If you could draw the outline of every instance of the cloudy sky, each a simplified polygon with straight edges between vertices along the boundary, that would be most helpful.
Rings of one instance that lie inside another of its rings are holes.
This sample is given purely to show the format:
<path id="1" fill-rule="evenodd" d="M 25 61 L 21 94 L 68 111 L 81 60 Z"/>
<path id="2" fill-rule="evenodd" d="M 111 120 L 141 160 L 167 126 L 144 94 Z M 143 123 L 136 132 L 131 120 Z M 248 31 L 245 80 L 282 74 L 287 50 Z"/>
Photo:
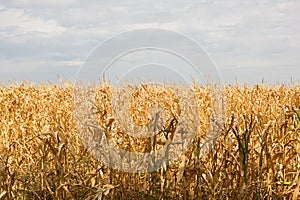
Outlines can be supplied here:
<path id="1" fill-rule="evenodd" d="M 0 83 L 12 81 L 30 80 L 35 82 L 46 81 L 56 81 L 58 76 L 71 81 L 75 80 L 77 72 L 91 51 L 101 42 L 122 32 L 142 28 L 161 28 L 176 31 L 191 37 L 203 47 L 217 66 L 225 82 L 232 83 L 237 79 L 241 82 L 252 83 L 260 83 L 263 79 L 269 83 L 296 81 L 300 81 L 300 1 L 278 0 L 262 0 L 242 1 L 238 0 L 218 1 L 169 0 L 151 1 L 146 0 L 136 1 L 131 0 L 117 1 L 109 1 L 89 0 L 85 1 L 73 0 L 0 0 Z"/>

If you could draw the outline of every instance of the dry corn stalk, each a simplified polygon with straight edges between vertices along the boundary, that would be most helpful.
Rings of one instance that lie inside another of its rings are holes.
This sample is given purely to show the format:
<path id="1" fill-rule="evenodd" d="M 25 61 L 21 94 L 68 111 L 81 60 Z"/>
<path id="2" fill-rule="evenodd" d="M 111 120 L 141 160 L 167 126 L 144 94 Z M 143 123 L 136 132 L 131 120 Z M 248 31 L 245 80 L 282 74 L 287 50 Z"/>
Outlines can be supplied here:
<path id="1" fill-rule="evenodd" d="M 300 119 L 299 115 L 300 103 L 300 87 L 296 85 L 289 87 L 283 85 L 268 87 L 263 85 L 249 86 L 230 86 L 225 87 L 227 106 L 224 131 L 218 139 L 214 149 L 204 157 L 199 158 L 199 153 L 207 130 L 209 126 L 212 109 L 208 87 L 194 86 L 194 94 L 198 97 L 199 114 L 199 131 L 194 143 L 189 148 L 184 157 L 172 162 L 162 170 L 148 174 L 144 173 L 133 174 L 117 171 L 109 168 L 90 155 L 89 151 L 85 148 L 75 126 L 73 115 L 73 84 L 63 85 L 44 85 L 32 86 L 24 84 L 5 87 L 0 88 L 0 140 L 0 199 L 84 199 L 103 198 L 142 199 L 173 198 L 182 199 L 186 198 L 207 199 L 258 198 L 262 199 L 271 198 L 299 199 L 299 174 L 300 160 L 299 147 Z M 150 151 L 156 149 L 167 142 L 163 133 L 158 136 L 156 143 L 132 137 L 123 132 L 113 119 L 112 96 L 114 88 L 105 84 L 100 86 L 95 86 L 97 93 L 93 107 L 100 127 L 105 130 L 109 139 L 124 149 L 137 152 Z M 157 103 L 162 107 L 166 107 L 165 117 L 180 115 L 181 111 L 176 104 L 176 99 L 166 93 L 169 88 L 152 88 L 147 86 L 131 90 L 149 97 L 145 100 L 132 92 L 133 103 L 128 107 L 131 120 L 138 124 L 144 125 L 151 122 L 155 113 L 151 113 L 150 105 Z M 244 135 L 250 124 L 245 122 L 252 117 L 255 126 L 251 126 L 251 134 Z M 101 135 L 97 134 L 97 129 L 93 129 L 96 137 L 101 141 Z M 161 128 L 165 124 L 157 124 L 157 129 Z"/>

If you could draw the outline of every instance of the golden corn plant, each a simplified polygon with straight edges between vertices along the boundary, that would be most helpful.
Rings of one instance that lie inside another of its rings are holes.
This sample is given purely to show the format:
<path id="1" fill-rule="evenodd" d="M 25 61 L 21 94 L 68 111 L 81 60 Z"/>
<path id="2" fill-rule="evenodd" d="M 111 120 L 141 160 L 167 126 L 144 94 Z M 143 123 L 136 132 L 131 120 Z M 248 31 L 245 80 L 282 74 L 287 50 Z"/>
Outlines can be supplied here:
<path id="1" fill-rule="evenodd" d="M 226 118 L 221 134 L 212 150 L 204 156 L 199 156 L 205 136 L 209 127 L 212 108 L 209 88 L 195 84 L 192 89 L 197 100 L 199 115 L 198 131 L 193 143 L 181 157 L 162 168 L 150 173 L 128 173 L 109 168 L 91 155 L 91 150 L 85 147 L 76 128 L 73 112 L 73 84 L 67 82 L 60 85 L 51 84 L 31 85 L 26 83 L 0 87 L 0 199 L 299 199 L 300 169 L 300 86 L 294 85 L 288 87 L 284 85 L 268 86 L 263 84 L 251 86 L 225 86 L 226 106 Z M 158 150 L 172 138 L 182 111 L 175 93 L 168 85 L 160 86 L 142 85 L 138 87 L 128 85 L 131 100 L 127 110 L 128 119 L 141 126 L 152 121 L 151 106 L 158 105 L 162 108 L 167 119 L 165 123 L 161 123 L 154 139 L 140 139 L 130 136 L 117 124 L 113 111 L 112 101 L 114 88 L 106 83 L 94 86 L 96 93 L 93 112 L 97 118 L 101 131 L 89 127 L 95 138 L 101 140 L 101 134 L 105 134 L 109 140 L 124 150 L 136 152 L 146 152 Z M 119 113 L 121 119 L 126 113 Z M 126 120 L 119 122 L 126 126 Z"/>

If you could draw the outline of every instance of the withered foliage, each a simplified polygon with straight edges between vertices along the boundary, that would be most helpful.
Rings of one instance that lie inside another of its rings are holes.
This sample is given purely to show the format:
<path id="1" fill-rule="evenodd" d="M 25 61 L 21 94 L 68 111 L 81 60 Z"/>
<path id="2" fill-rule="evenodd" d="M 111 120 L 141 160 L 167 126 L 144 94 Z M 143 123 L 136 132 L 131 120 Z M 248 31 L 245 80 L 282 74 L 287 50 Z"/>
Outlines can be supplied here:
<path id="1" fill-rule="evenodd" d="M 68 82 L 63 85 L 50 84 L 34 86 L 23 84 L 0 88 L 0 199 L 272 199 L 298 199 L 300 183 L 300 87 L 296 85 L 289 87 L 283 85 L 268 87 L 264 85 L 246 86 L 228 86 L 224 88 L 226 99 L 226 111 L 225 122 L 222 126 L 222 131 L 212 150 L 204 156 L 199 156 L 202 143 L 209 126 L 212 107 L 209 89 L 202 86 L 194 86 L 190 88 L 197 99 L 199 115 L 197 136 L 184 155 L 153 173 L 127 173 L 111 169 L 93 157 L 83 143 L 75 125 L 73 111 L 73 98 L 74 86 Z M 142 152 L 154 151 L 167 144 L 175 130 L 179 119 L 183 112 L 175 92 L 166 86 L 151 86 L 143 85 L 129 89 L 131 100 L 126 113 L 132 122 L 140 126 L 150 123 L 153 119 L 152 106 L 157 105 L 164 110 L 166 121 L 161 126 L 164 130 L 157 130 L 156 141 L 131 137 L 117 124 L 112 111 L 113 88 L 107 84 L 96 86 L 95 111 L 100 127 L 114 144 L 127 151 Z M 119 112 L 121 118 L 125 113 Z"/>

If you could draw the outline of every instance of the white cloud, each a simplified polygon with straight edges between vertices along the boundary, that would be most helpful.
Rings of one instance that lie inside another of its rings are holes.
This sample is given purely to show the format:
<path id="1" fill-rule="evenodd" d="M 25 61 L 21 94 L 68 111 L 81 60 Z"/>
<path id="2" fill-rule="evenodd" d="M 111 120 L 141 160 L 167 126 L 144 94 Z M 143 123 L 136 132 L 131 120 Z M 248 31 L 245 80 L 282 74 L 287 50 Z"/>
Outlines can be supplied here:
<path id="1" fill-rule="evenodd" d="M 107 1 L 90 0 L 86 1 L 72 0 L 47 0 L 43 1 L 29 0 L 2 0 L 0 6 L 0 44 L 5 42 L 5 48 L 0 49 L 0 56 L 15 62 L 20 57 L 28 61 L 26 68 L 32 66 L 36 67 L 51 63 L 49 66 L 64 66 L 84 59 L 91 49 L 100 42 L 121 32 L 141 28 L 163 28 L 181 32 L 193 38 L 205 47 L 217 64 L 224 70 L 232 69 L 236 66 L 246 69 L 252 66 L 257 66 L 256 70 L 261 68 L 261 74 L 266 69 L 270 70 L 272 66 L 295 66 L 300 65 L 300 37 L 299 14 L 300 1 L 295 0 L 283 1 L 279 0 L 247 1 L 232 0 L 226 1 L 206 1 L 176 0 L 156 1 L 144 0 L 137 2 L 132 0 L 120 1 L 115 0 Z M 31 49 L 28 51 L 20 51 L 16 48 Z M 12 66 L 7 61 L 2 66 Z M 13 45 L 18 42 L 19 46 Z"/>
<path id="2" fill-rule="evenodd" d="M 2 6 L 2 12 L 0 12 L 0 19 L 1 29 L 0 27 L 1 33 L 0 31 L 1 36 L 8 39 L 12 41 L 22 41 L 27 38 L 41 37 L 44 38 L 56 36 L 63 33 L 66 29 L 58 24 L 55 20 L 51 19 L 46 19 L 34 17 L 29 15 L 24 12 L 24 9 L 8 8 Z"/>
<path id="3" fill-rule="evenodd" d="M 52 7 L 63 6 L 67 6 L 72 4 L 78 2 L 77 0 L 45 0 L 41 1 L 33 0 L 4 0 L 2 1 L 11 6 L 22 7 L 30 7 L 34 6 L 45 7 L 54 6 Z"/>

